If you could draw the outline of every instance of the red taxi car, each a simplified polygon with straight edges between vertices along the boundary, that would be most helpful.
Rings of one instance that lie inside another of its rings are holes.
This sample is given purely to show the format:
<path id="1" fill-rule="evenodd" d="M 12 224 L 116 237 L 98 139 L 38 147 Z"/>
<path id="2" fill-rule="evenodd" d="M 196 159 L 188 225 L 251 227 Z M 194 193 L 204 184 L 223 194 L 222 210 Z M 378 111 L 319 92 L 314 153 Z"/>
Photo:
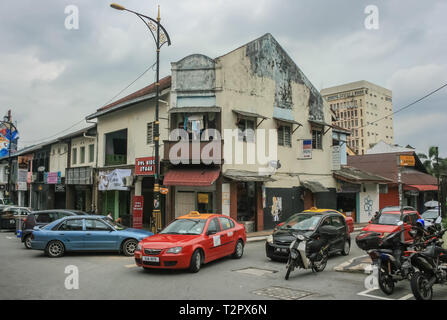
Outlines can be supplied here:
<path id="1" fill-rule="evenodd" d="M 234 258 L 238 259 L 242 257 L 245 243 L 246 243 L 246 231 L 244 225 L 238 223 L 230 217 L 216 214 L 201 214 L 193 210 L 187 215 L 179 217 L 171 223 L 163 230 L 159 233 L 153 236 L 143 239 L 138 245 L 134 255 L 137 266 L 149 268 L 189 269 L 192 272 L 198 272 L 203 264 L 230 255 Z"/>

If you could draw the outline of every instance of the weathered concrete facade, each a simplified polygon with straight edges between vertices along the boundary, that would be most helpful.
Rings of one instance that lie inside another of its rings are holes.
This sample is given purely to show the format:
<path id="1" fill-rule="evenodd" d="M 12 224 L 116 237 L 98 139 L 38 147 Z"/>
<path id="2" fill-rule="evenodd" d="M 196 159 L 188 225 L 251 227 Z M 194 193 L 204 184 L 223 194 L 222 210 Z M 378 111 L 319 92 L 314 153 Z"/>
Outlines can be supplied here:
<path id="1" fill-rule="evenodd" d="M 172 64 L 172 78 L 170 119 L 171 129 L 175 128 L 191 115 L 196 119 L 206 119 L 203 129 L 214 128 L 220 130 L 223 163 L 214 164 L 221 169 L 221 176 L 207 188 L 190 185 L 189 209 L 198 209 L 197 193 L 204 192 L 212 193 L 214 211 L 245 221 L 247 225 L 255 225 L 257 230 L 274 227 L 274 215 L 280 215 L 281 220 L 292 214 L 314 205 L 335 208 L 335 182 L 332 176 L 332 134 L 328 125 L 331 114 L 319 93 L 293 61 L 269 33 L 215 60 L 197 53 Z M 225 135 L 224 131 L 242 128 L 241 123 L 245 124 L 246 128 L 266 132 L 265 139 L 258 139 L 238 141 L 238 135 Z M 312 138 L 313 130 L 321 131 L 321 146 L 313 150 L 311 159 L 302 159 L 303 140 Z M 275 172 L 264 174 L 272 168 L 264 158 L 272 151 L 272 146 L 277 147 L 277 158 L 282 166 Z M 277 136 L 268 136 L 269 130 L 277 131 L 281 127 L 287 127 L 290 137 L 286 145 L 278 145 Z M 323 186 L 324 192 L 313 192 L 302 185 L 301 181 L 315 182 Z M 212 166 L 201 163 L 202 170 L 211 170 Z M 172 199 L 178 194 L 174 186 L 170 191 Z M 254 161 L 247 161 L 257 153 Z M 176 201 L 172 200 L 172 208 L 176 207 Z M 173 166 L 173 170 L 186 167 Z M 186 187 L 182 187 L 182 198 Z M 238 161 L 242 155 L 243 161 Z"/>

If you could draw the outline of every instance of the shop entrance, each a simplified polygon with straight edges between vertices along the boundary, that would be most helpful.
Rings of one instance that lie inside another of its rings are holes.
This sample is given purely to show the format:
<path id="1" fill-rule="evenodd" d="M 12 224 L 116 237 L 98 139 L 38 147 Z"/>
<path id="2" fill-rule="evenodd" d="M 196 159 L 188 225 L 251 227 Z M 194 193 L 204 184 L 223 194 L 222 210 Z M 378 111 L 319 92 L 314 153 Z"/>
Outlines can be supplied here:
<path id="1" fill-rule="evenodd" d="M 357 221 L 357 214 L 356 216 L 357 208 L 357 193 L 337 193 L 337 210 L 346 214 L 346 216 L 350 216 L 355 221 Z"/>
<path id="2" fill-rule="evenodd" d="M 247 221 L 252 221 L 256 223 L 257 210 L 256 203 L 256 182 L 238 182 L 237 187 L 237 220 L 242 222 Z"/>

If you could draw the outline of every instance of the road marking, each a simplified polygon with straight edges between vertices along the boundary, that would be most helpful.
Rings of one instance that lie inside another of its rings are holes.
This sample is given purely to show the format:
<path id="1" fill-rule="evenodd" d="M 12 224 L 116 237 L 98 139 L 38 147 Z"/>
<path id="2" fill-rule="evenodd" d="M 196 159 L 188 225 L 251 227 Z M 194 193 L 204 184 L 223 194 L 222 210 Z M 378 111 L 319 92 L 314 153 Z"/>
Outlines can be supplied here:
<path id="1" fill-rule="evenodd" d="M 385 300 L 407 300 L 411 298 L 413 298 L 413 294 L 408 294 L 400 298 L 396 299 L 392 298 L 388 298 L 374 295 L 372 294 L 368 294 L 372 291 L 379 290 L 378 288 L 374 288 L 358 293 L 357 294 L 357 295 L 364 296 L 372 298 L 380 299 Z"/>
<path id="2" fill-rule="evenodd" d="M 372 291 L 379 290 L 376 288 L 371 288 L 373 289 L 369 289 L 365 291 L 358 293 L 357 294 L 357 295 L 369 297 L 378 299 L 389 300 L 396 300 L 394 299 L 388 298 L 372 295 L 371 295 L 368 293 Z"/>
<path id="3" fill-rule="evenodd" d="M 397 300 L 407 300 L 414 297 L 413 294 L 409 294 L 405 296 Z"/>

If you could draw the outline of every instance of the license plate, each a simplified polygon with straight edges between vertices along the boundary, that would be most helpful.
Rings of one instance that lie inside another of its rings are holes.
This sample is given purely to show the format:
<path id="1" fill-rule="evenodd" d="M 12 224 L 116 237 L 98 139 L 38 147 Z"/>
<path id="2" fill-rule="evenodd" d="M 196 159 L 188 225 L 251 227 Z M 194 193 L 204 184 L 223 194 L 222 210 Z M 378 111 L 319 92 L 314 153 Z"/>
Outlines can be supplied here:
<path id="1" fill-rule="evenodd" d="M 150 262 L 159 262 L 159 257 L 145 256 L 143 256 L 142 259 L 143 261 Z"/>
<path id="2" fill-rule="evenodd" d="M 283 248 L 276 248 L 276 252 L 278 252 L 287 253 L 287 249 Z"/>

